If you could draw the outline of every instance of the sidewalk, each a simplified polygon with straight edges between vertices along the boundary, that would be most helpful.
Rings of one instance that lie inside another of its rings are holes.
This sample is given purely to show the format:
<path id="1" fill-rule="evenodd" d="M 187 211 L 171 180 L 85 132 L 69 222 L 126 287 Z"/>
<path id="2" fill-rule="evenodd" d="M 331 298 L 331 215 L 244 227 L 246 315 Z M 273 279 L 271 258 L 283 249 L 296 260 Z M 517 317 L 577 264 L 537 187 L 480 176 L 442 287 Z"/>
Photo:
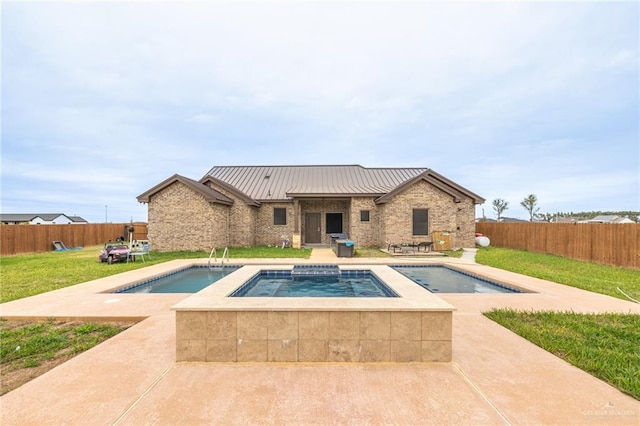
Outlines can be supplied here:
<path id="1" fill-rule="evenodd" d="M 323 262 L 334 262 L 338 259 L 336 253 L 330 248 L 313 248 L 309 259 L 312 261 Z"/>
<path id="2" fill-rule="evenodd" d="M 95 294 L 97 290 L 106 285 L 104 279 L 65 289 L 56 295 L 42 295 L 0 305 L 2 315 L 17 314 L 45 317 L 51 314 L 73 316 L 91 311 L 93 317 L 130 316 L 142 307 L 139 315 L 147 318 L 129 329 L 0 398 L 1 425 L 56 424 L 88 425 L 103 424 L 133 425 L 146 424 L 182 425 L 213 424 L 544 424 L 582 425 L 595 424 L 637 425 L 640 421 L 640 402 L 532 344 L 483 316 L 481 312 L 492 307 L 512 307 L 522 309 L 571 309 L 577 312 L 620 312 L 640 314 L 640 305 L 601 295 L 472 263 L 467 260 L 451 259 L 452 263 L 497 279 L 518 283 L 536 292 L 527 294 L 442 294 L 442 298 L 457 307 L 453 325 L 453 362 L 402 364 L 382 363 L 360 364 L 338 363 L 175 363 L 175 317 L 170 307 L 180 295 L 154 298 L 137 306 L 144 298 L 119 296 L 120 302 L 111 304 L 114 294 Z M 313 261 L 329 260 L 331 250 L 319 249 Z M 342 263 L 344 259 L 333 257 L 332 262 Z M 382 263 L 389 260 L 367 260 Z"/>

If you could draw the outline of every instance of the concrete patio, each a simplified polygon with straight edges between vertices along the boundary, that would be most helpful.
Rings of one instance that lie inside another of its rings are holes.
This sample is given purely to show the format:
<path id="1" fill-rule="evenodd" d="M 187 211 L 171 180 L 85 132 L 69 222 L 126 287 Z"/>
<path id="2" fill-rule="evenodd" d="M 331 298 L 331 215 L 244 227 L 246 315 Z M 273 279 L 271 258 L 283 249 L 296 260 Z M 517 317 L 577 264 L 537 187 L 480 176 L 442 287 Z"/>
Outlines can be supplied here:
<path id="1" fill-rule="evenodd" d="M 2 318 L 139 319 L 140 323 L 0 398 L 2 425 L 87 424 L 161 424 L 172 425 L 211 424 L 424 424 L 640 424 L 640 402 L 541 349 L 484 317 L 481 312 L 498 306 L 522 309 L 571 310 L 578 312 L 618 312 L 640 314 L 637 304 L 476 264 L 467 255 L 461 259 L 401 259 L 405 262 L 454 264 L 466 270 L 534 291 L 526 294 L 442 294 L 438 296 L 457 308 L 453 320 L 453 361 L 449 363 L 362 363 L 175 363 L 175 313 L 169 308 L 189 295 L 130 295 L 98 293 L 123 282 L 123 274 L 0 305 Z M 387 264 L 398 263 L 397 259 L 335 258 L 329 251 L 315 250 L 310 260 L 286 260 L 287 263 Z M 174 261 L 126 273 L 126 278 L 171 269 L 187 261 Z M 234 259 L 235 264 L 268 264 L 274 260 Z"/>

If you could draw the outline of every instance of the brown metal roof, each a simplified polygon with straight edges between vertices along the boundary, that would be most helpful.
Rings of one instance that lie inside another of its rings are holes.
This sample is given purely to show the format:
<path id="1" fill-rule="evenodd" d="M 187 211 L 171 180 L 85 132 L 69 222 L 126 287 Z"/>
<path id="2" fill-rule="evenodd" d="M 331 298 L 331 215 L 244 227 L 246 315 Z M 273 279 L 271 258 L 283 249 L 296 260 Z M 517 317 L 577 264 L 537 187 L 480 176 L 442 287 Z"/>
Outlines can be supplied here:
<path id="1" fill-rule="evenodd" d="M 229 205 L 233 204 L 233 200 L 225 195 L 201 183 L 177 174 L 175 174 L 137 197 L 137 200 L 142 203 L 149 203 L 150 197 L 166 188 L 174 183 L 179 182 L 185 185 L 200 194 L 209 202 L 220 204 Z"/>
<path id="2" fill-rule="evenodd" d="M 199 182 L 204 182 L 207 178 L 211 177 L 226 183 L 256 201 L 289 200 L 293 197 L 319 197 L 364 195 L 369 196 L 381 196 L 391 191 L 403 183 L 416 177 L 429 169 L 423 168 L 366 168 L 359 165 L 322 165 L 318 166 L 221 166 L 213 167 Z"/>

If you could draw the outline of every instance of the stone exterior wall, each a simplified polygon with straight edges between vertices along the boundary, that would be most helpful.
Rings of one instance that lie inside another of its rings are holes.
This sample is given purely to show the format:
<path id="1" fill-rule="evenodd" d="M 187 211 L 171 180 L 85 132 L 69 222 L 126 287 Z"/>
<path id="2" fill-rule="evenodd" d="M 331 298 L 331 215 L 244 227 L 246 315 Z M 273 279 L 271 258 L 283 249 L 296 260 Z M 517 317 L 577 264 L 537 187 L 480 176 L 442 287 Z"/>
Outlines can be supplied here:
<path id="1" fill-rule="evenodd" d="M 354 240 L 358 247 L 379 247 L 383 244 L 381 243 L 380 222 L 380 213 L 381 209 L 375 203 L 373 197 L 355 197 L 351 199 L 350 208 L 350 219 L 349 230 L 350 238 Z M 369 210 L 369 221 L 365 222 L 361 221 L 361 211 Z"/>
<path id="2" fill-rule="evenodd" d="M 257 217 L 257 226 L 256 245 L 279 245 L 282 241 L 282 236 L 287 236 L 290 242 L 292 240 L 294 229 L 295 212 L 293 202 L 282 202 L 278 203 L 263 203 L 258 210 Z M 274 208 L 286 208 L 286 225 L 274 225 Z"/>
<path id="3" fill-rule="evenodd" d="M 457 204 L 456 213 L 457 216 L 456 221 L 457 225 L 455 235 L 454 233 L 453 247 L 460 248 L 464 247 L 469 248 L 475 247 L 475 234 L 476 230 L 475 221 L 475 205 L 472 199 L 467 199 Z"/>
<path id="4" fill-rule="evenodd" d="M 152 250 L 163 251 L 193 251 L 202 250 L 207 251 L 214 247 L 222 247 L 227 244 L 228 210 L 227 206 L 207 202 L 204 197 L 181 183 L 177 182 L 151 197 L 148 206 L 148 237 L 152 245 Z"/>
<path id="5" fill-rule="evenodd" d="M 305 213 L 320 213 L 321 227 L 321 244 L 330 244 L 330 236 L 326 232 L 326 213 L 342 213 L 343 217 L 343 233 L 350 233 L 349 224 L 350 226 L 350 217 L 349 202 L 345 200 L 306 200 L 304 201 L 300 201 L 301 217 L 301 227 L 302 243 L 305 244 L 305 236 L 306 226 L 304 218 Z"/>
<path id="6" fill-rule="evenodd" d="M 381 210 L 381 219 L 382 242 L 384 246 L 390 243 L 415 242 L 429 241 L 433 232 L 440 231 L 451 232 L 452 246 L 455 249 L 462 247 L 475 247 L 474 202 L 468 199 L 456 204 L 452 196 L 436 188 L 425 181 L 419 181 L 410 188 L 394 197 L 391 202 L 385 204 Z M 412 211 L 417 208 L 422 209 L 428 209 L 428 235 L 413 236 L 413 222 Z"/>
<path id="7" fill-rule="evenodd" d="M 229 211 L 228 243 L 227 245 L 231 247 L 250 247 L 256 245 L 257 237 L 256 227 L 257 223 L 258 207 L 248 205 L 241 199 L 232 193 L 221 187 L 210 184 L 210 187 L 222 193 L 234 201 L 233 205 L 228 207 Z"/>
<path id="8" fill-rule="evenodd" d="M 262 203 L 261 207 L 247 205 L 243 200 L 221 187 L 211 186 L 234 200 L 234 204 L 229 206 L 207 202 L 204 197 L 181 183 L 176 182 L 150 198 L 148 207 L 149 227 L 148 237 L 152 243 L 153 250 L 164 251 L 187 250 L 210 250 L 214 248 L 281 244 L 283 234 L 292 240 L 295 224 L 295 204 L 291 202 Z M 453 249 L 475 246 L 475 205 L 470 198 L 456 204 L 452 196 L 436 188 L 425 181 L 420 181 L 396 196 L 389 203 L 376 205 L 373 197 L 355 197 L 350 200 L 301 200 L 299 222 L 302 244 L 305 244 L 305 213 L 320 213 L 322 244 L 330 244 L 330 238 L 326 231 L 326 213 L 343 213 L 343 231 L 361 247 L 385 247 L 390 243 L 430 241 L 433 231 L 445 231 L 451 234 Z M 428 209 L 429 219 L 429 236 L 412 236 L 412 211 L 415 207 Z M 275 207 L 287 208 L 287 225 L 273 225 L 273 211 Z M 361 210 L 370 211 L 370 222 L 362 222 L 360 215 Z"/>

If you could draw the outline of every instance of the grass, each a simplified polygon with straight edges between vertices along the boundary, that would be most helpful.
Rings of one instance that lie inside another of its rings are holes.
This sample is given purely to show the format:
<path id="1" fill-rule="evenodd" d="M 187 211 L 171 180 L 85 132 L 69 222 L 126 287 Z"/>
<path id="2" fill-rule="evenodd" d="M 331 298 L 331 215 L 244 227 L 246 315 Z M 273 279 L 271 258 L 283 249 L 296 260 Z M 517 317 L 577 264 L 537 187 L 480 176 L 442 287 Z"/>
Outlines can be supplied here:
<path id="1" fill-rule="evenodd" d="M 229 254 L 231 258 L 309 258 L 312 250 L 308 248 L 296 249 L 290 247 L 282 248 L 278 246 L 255 246 L 257 247 L 237 248 L 229 248 Z M 208 257 L 209 253 L 204 256 Z"/>
<path id="2" fill-rule="evenodd" d="M 388 253 L 384 252 L 377 248 L 357 248 L 354 253 L 354 257 L 361 258 L 382 258 L 393 257 Z"/>
<path id="3" fill-rule="evenodd" d="M 0 303 L 6 302 L 50 291 L 96 279 L 176 259 L 201 258 L 208 258 L 210 253 L 202 251 L 185 251 L 165 253 L 151 252 L 151 259 L 144 262 L 115 263 L 110 265 L 97 261 L 102 246 L 95 246 L 77 250 L 62 252 L 52 252 L 0 257 L 1 284 L 0 291 Z M 271 258 L 296 257 L 309 258 L 311 249 L 300 249 L 258 246 L 249 248 L 229 248 L 229 254 L 231 258 Z"/>
<path id="4" fill-rule="evenodd" d="M 90 323 L 68 322 L 23 322 L 1 320 L 0 325 L 0 366 L 2 377 L 0 384 L 0 395 L 8 392 L 70 358 L 89 349 L 107 339 L 119 333 L 134 323 Z"/>
<path id="5" fill-rule="evenodd" d="M 640 315 L 616 314 L 579 314 L 571 312 L 527 312 L 508 309 L 494 309 L 484 313 L 484 315 L 542 348 L 581 369 L 607 382 L 622 391 L 640 400 Z"/>
<path id="6" fill-rule="evenodd" d="M 479 249 L 476 255 L 476 262 L 482 264 L 574 287 L 622 299 L 629 300 L 616 288 L 619 288 L 634 299 L 640 300 L 640 270 L 602 265 L 569 259 L 553 255 L 501 248 L 488 247 Z"/>

